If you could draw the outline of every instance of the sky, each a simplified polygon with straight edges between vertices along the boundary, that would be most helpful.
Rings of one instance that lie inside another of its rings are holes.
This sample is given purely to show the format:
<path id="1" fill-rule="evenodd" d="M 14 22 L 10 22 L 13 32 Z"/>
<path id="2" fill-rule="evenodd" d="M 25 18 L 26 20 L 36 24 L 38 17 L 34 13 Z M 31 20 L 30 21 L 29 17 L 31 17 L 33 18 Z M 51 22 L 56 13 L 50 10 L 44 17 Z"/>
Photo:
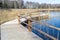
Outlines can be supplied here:
<path id="1" fill-rule="evenodd" d="M 24 0 L 24 2 L 29 1 L 33 2 L 37 2 L 41 4 L 42 3 L 53 4 L 60 4 L 60 0 Z"/>

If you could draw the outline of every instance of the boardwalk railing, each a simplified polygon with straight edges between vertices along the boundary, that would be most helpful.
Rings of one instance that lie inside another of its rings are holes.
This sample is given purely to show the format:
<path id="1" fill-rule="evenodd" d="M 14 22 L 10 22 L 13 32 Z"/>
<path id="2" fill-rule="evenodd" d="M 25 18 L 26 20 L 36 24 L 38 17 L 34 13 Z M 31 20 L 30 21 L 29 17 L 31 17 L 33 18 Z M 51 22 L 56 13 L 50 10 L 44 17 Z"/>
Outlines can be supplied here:
<path id="1" fill-rule="evenodd" d="M 49 38 L 51 38 L 53 40 L 59 40 L 59 33 L 58 31 L 57 38 L 53 37 L 55 36 L 49 35 L 49 34 L 44 32 L 41 30 L 39 30 L 34 27 L 32 27 L 31 21 L 36 21 L 31 18 L 34 16 L 34 17 L 38 17 L 38 20 L 40 20 L 41 15 L 39 14 L 41 13 L 37 14 L 38 16 L 31 14 L 28 14 L 27 12 L 27 16 L 23 17 L 24 18 L 28 20 L 28 24 L 24 22 L 22 22 L 28 26 L 28 30 L 31 31 L 33 29 L 34 29 L 39 32 L 48 37 Z M 60 31 L 60 28 L 58 28 L 54 26 L 50 25 L 45 22 L 46 23 L 40 22 L 37 21 L 36 23 L 41 24 L 39 25 L 44 25 L 50 28 L 55 29 L 59 31 Z M 19 23 L 20 23 L 19 19 L 20 20 L 21 17 L 22 19 L 22 15 L 21 15 L 17 17 L 19 18 L 18 19 Z M 47 14 L 46 17 L 49 17 L 49 14 Z M 32 16 L 30 15 L 34 15 Z M 48 31 L 47 30 L 47 32 L 48 32 Z"/>

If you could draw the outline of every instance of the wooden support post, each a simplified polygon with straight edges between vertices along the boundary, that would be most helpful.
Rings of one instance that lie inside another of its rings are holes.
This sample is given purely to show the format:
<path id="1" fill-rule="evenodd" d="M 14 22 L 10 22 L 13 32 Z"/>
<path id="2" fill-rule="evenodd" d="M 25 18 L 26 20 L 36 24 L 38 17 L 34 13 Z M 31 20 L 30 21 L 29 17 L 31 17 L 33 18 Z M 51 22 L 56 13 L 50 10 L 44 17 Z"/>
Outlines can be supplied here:
<path id="1" fill-rule="evenodd" d="M 40 16 L 39 15 L 38 20 L 40 20 Z"/>
<path id="2" fill-rule="evenodd" d="M 30 33 L 31 29 L 31 22 L 29 18 L 28 20 L 28 30 Z"/>
<path id="3" fill-rule="evenodd" d="M 40 20 L 40 14 L 38 14 L 39 16 L 38 15 L 38 20 Z"/>
<path id="4" fill-rule="evenodd" d="M 20 25 L 20 16 L 18 14 L 18 22 Z"/>
<path id="5" fill-rule="evenodd" d="M 50 14 L 50 10 L 51 12 L 50 8 L 51 9 L 49 5 L 48 14 L 49 16 Z"/>

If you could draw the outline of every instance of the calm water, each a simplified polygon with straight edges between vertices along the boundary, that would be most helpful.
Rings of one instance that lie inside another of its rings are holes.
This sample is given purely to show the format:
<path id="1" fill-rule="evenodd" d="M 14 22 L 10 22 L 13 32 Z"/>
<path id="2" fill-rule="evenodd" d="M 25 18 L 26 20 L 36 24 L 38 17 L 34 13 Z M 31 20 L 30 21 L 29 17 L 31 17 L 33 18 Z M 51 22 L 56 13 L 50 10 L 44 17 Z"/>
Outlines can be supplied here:
<path id="1" fill-rule="evenodd" d="M 32 22 L 32 26 L 39 30 L 41 30 L 45 32 L 45 33 L 49 33 L 48 34 L 53 36 L 54 37 L 59 39 L 57 40 L 60 40 L 60 31 L 59 31 L 55 29 L 50 28 L 44 25 L 39 24 L 35 22 Z M 42 22 L 46 22 L 48 24 L 55 26 L 56 28 L 60 28 L 60 12 L 50 12 L 50 16 L 49 17 L 50 19 L 39 20 Z M 33 29 L 32 28 L 32 32 L 33 32 L 45 40 L 53 40 L 49 38 L 44 35 Z"/>

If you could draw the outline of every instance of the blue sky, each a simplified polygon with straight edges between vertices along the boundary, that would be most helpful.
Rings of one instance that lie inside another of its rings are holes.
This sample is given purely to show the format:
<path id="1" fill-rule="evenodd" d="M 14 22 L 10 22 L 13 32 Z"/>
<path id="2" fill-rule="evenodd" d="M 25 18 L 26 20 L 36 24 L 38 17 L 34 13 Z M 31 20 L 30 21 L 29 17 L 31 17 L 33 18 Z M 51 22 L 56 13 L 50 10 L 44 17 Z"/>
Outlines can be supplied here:
<path id="1" fill-rule="evenodd" d="M 29 1 L 41 3 L 53 4 L 60 4 L 60 0 L 24 0 L 24 2 Z"/>

